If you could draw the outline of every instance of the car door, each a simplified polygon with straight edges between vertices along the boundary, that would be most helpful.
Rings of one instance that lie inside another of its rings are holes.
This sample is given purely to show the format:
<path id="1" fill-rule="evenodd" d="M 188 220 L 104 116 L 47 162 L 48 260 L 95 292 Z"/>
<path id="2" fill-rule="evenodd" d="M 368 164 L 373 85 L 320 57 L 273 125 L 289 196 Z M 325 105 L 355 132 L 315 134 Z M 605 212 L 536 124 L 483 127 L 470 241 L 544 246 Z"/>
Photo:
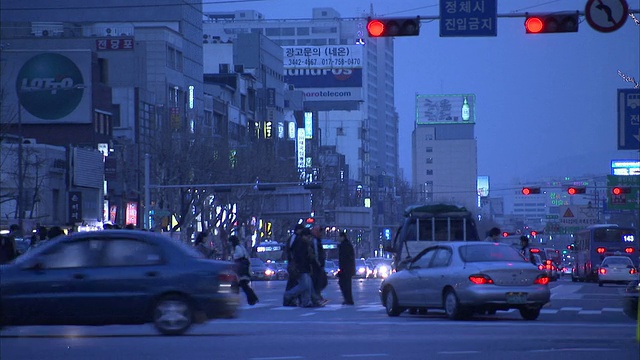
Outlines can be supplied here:
<path id="1" fill-rule="evenodd" d="M 414 258 L 406 268 L 400 272 L 402 277 L 398 279 L 398 284 L 394 287 L 400 303 L 404 306 L 420 306 L 424 305 L 424 292 L 423 288 L 426 284 L 421 273 L 428 268 L 431 261 L 436 252 L 437 248 L 426 248 Z"/>
<path id="2" fill-rule="evenodd" d="M 428 268 L 421 272 L 421 279 L 424 285 L 422 286 L 424 299 L 425 303 L 431 306 L 438 306 L 442 304 L 442 292 L 444 287 L 448 284 L 452 284 L 455 283 L 450 279 L 455 275 L 455 271 L 451 268 L 452 258 L 452 250 L 448 247 L 439 247 L 432 260 Z"/>
<path id="3" fill-rule="evenodd" d="M 13 311 L 17 311 L 18 317 L 27 319 L 29 323 L 44 324 L 70 324 L 85 323 L 87 314 L 90 310 L 78 294 L 82 292 L 88 269 L 96 265 L 95 253 L 91 251 L 91 243 L 83 239 L 68 239 L 52 246 L 32 260 L 30 267 L 20 269 L 20 276 L 25 280 L 20 284 L 16 284 L 12 290 L 16 301 Z"/>
<path id="4" fill-rule="evenodd" d="M 95 322 L 114 323 L 141 322 L 149 315 L 150 304 L 155 294 L 159 292 L 162 285 L 162 276 L 171 276 L 164 263 L 164 259 L 161 248 L 156 244 L 144 240 L 123 235 L 123 237 L 112 237 L 105 239 L 101 260 L 101 266 L 93 270 L 91 276 L 96 286 L 93 290 L 91 303 L 95 308 L 105 310 L 95 313 Z"/>

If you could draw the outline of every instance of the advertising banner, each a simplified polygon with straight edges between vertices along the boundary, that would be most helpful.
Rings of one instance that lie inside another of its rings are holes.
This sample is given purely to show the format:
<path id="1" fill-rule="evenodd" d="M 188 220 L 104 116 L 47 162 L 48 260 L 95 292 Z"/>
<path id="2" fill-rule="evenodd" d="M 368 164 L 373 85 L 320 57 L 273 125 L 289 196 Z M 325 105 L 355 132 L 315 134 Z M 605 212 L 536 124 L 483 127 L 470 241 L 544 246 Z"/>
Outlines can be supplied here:
<path id="1" fill-rule="evenodd" d="M 285 69 L 285 82 L 293 85 L 298 89 L 311 88 L 362 87 L 362 69 Z"/>
<path id="2" fill-rule="evenodd" d="M 444 94 L 442 95 L 416 95 L 416 120 L 417 124 L 446 124 L 475 123 L 475 94 L 462 94 L 452 95 Z"/>
<path id="3" fill-rule="evenodd" d="M 284 65 L 285 69 L 303 69 L 360 68 L 363 66 L 363 51 L 364 47 L 361 45 L 324 45 L 322 46 L 283 46 L 284 56 Z"/>
<path id="4" fill-rule="evenodd" d="M 8 50 L 3 52 L 3 65 L 2 90 L 6 95 L 6 104 L 19 104 L 20 112 L 16 118 L 2 116 L 2 122 L 15 122 L 20 121 L 24 124 L 76 124 L 92 122 L 91 99 L 91 50 L 72 50 L 38 51 L 29 50 L 13 51 Z"/>

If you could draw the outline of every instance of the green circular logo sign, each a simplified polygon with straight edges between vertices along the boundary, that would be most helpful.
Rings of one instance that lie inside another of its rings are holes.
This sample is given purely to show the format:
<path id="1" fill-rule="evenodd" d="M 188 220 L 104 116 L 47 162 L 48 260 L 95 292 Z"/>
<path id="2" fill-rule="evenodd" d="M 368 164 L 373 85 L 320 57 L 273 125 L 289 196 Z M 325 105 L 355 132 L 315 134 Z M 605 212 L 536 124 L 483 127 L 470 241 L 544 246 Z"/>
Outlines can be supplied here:
<path id="1" fill-rule="evenodd" d="M 84 83 L 82 75 L 78 67 L 68 58 L 62 55 L 53 53 L 47 53 L 34 56 L 23 65 L 18 74 L 16 82 L 16 88 L 20 104 L 30 114 L 41 119 L 52 120 L 60 119 L 72 113 L 78 106 L 82 99 L 84 90 Z"/>

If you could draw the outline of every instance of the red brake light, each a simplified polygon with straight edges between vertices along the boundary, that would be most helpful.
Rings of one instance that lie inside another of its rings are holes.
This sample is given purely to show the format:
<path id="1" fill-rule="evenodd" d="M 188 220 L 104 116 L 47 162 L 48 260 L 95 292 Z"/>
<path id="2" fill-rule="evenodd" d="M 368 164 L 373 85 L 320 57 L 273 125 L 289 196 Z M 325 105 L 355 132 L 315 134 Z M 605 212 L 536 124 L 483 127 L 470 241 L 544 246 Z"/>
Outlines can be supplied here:
<path id="1" fill-rule="evenodd" d="M 597 253 L 600 254 L 604 254 L 606 250 L 604 247 L 598 247 L 596 250 Z"/>
<path id="2" fill-rule="evenodd" d="M 605 268 L 600 268 L 598 271 L 599 273 L 604 275 L 605 273 L 606 275 L 607 271 Z"/>
<path id="3" fill-rule="evenodd" d="M 482 275 L 478 274 L 477 275 L 473 275 L 469 276 L 469 280 L 475 284 L 479 285 L 484 284 L 492 284 L 494 283 L 492 279 L 486 275 Z"/>
<path id="4" fill-rule="evenodd" d="M 539 253 L 540 251 L 540 249 L 536 248 L 531 248 L 530 251 L 532 253 Z"/>
<path id="5" fill-rule="evenodd" d="M 632 247 L 629 247 L 625 248 L 625 253 L 626 253 L 630 254 L 634 252 L 634 249 Z"/>
<path id="6" fill-rule="evenodd" d="M 542 264 L 538 266 L 539 270 L 544 270 L 545 269 L 544 264 L 543 266 Z"/>
<path id="7" fill-rule="evenodd" d="M 636 274 L 637 272 L 637 270 L 635 268 L 631 268 L 629 271 L 630 274 Z"/>
<path id="8" fill-rule="evenodd" d="M 544 275 L 539 275 L 534 281 L 535 284 L 546 285 L 549 283 L 550 279 L 548 276 Z"/>

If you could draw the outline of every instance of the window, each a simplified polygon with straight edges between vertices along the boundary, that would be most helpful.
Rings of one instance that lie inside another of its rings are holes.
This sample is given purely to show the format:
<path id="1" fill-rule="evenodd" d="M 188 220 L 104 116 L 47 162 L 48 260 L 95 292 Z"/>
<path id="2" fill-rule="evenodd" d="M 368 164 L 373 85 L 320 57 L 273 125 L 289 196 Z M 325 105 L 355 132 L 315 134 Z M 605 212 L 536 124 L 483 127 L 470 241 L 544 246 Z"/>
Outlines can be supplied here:
<path id="1" fill-rule="evenodd" d="M 42 264 L 43 268 L 48 269 L 74 268 L 85 267 L 93 267 L 98 265 L 99 254 L 102 245 L 102 241 L 96 240 L 79 240 L 81 241 L 65 242 L 59 244 L 44 254 Z"/>
<path id="2" fill-rule="evenodd" d="M 439 248 L 432 248 L 427 250 L 424 254 L 414 261 L 412 263 L 411 268 L 428 268 L 438 249 Z"/>
<path id="3" fill-rule="evenodd" d="M 433 175 L 433 170 L 426 170 L 426 175 Z"/>
<path id="4" fill-rule="evenodd" d="M 169 46 L 167 50 L 167 67 L 171 69 L 175 69 L 176 65 L 176 51 L 174 47 Z"/>
<path id="5" fill-rule="evenodd" d="M 295 28 L 289 27 L 287 28 L 282 28 L 281 30 L 281 34 L 284 36 L 294 36 L 295 34 Z"/>
<path id="6" fill-rule="evenodd" d="M 268 36 L 280 36 L 281 34 L 281 29 L 279 28 L 266 28 L 265 31 L 265 35 Z"/>
<path id="7" fill-rule="evenodd" d="M 426 157 L 426 162 L 427 164 L 431 164 L 433 163 L 433 159 L 432 157 L 428 157 L 427 159 Z"/>
<path id="8" fill-rule="evenodd" d="M 431 264 L 431 267 L 445 267 L 449 265 L 451 258 L 451 254 L 452 256 L 451 250 L 447 248 L 439 248 L 437 252 L 433 258 L 433 260 Z"/>
<path id="9" fill-rule="evenodd" d="M 433 147 L 426 147 L 426 152 L 429 153 L 433 152 Z"/>
<path id="10" fill-rule="evenodd" d="M 310 29 L 307 27 L 298 27 L 300 28 L 296 28 L 297 34 L 298 35 L 309 35 L 310 33 Z"/>
<path id="11" fill-rule="evenodd" d="M 132 239 L 119 239 L 109 241 L 104 252 L 103 265 L 106 266 L 139 266 L 159 264 L 162 258 L 160 249 L 154 245 L 143 241 Z"/>

